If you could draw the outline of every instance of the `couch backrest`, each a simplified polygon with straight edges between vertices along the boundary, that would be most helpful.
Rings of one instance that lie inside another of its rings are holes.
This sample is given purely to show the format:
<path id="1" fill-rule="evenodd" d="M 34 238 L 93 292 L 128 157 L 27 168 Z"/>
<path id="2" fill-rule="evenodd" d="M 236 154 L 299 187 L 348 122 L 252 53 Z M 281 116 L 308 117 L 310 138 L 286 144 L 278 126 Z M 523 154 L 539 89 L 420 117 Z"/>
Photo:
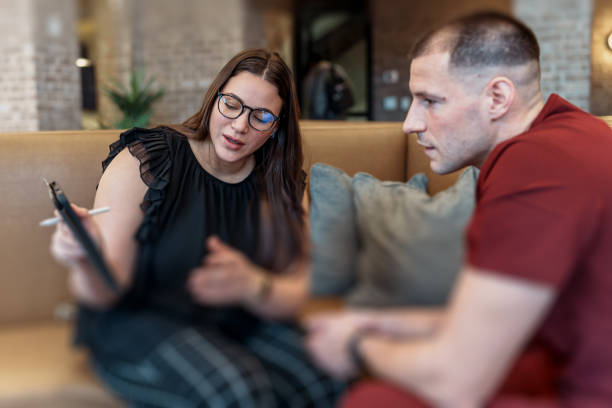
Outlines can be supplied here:
<path id="1" fill-rule="evenodd" d="M 97 182 L 101 174 L 101 162 L 108 152 L 108 145 L 118 137 L 119 130 L 79 131 L 12 133 L 0 134 L 0 253 L 0 324 L 50 318 L 56 305 L 69 299 L 66 282 L 66 271 L 52 260 L 48 250 L 52 228 L 38 227 L 39 220 L 52 216 L 52 206 L 40 177 L 58 181 L 72 201 L 84 206 L 91 206 Z M 407 176 L 419 171 L 430 172 L 428 162 L 420 147 L 415 148 L 413 136 L 406 137 L 402 132 L 400 123 L 362 122 L 326 122 L 305 121 L 301 123 L 304 139 L 305 169 L 317 162 L 325 162 L 343 169 L 351 175 L 359 171 L 367 172 L 382 180 L 406 180 Z M 454 181 L 453 176 L 432 176 L 430 191 L 435 192 Z"/>
<path id="2" fill-rule="evenodd" d="M 357 172 L 367 172 L 380 179 L 387 180 L 405 180 L 406 174 L 406 136 L 402 133 L 400 124 L 393 122 L 347 122 L 325 121 L 302 121 L 301 126 L 303 137 L 305 169 L 309 169 L 315 162 L 323 162 L 342 169 L 351 176 Z"/>
<path id="3" fill-rule="evenodd" d="M 410 176 L 423 171 L 429 179 L 428 192 L 434 194 L 447 188 L 455 182 L 462 170 L 446 175 L 440 175 L 433 172 L 429 166 L 429 159 L 424 153 L 422 147 L 417 144 L 415 133 L 407 136 L 403 133 L 399 122 L 359 122 L 313 121 L 304 120 L 300 123 L 304 134 L 305 163 L 303 168 L 309 168 L 316 162 L 323 162 L 341 168 L 351 176 L 358 172 L 367 172 L 382 180 L 406 181 Z"/>
<path id="4" fill-rule="evenodd" d="M 118 131 L 81 132 L 60 132 L 9 133 L 0 135 L 0 226 L 0 323 L 49 318 L 54 308 L 60 301 L 68 299 L 66 284 L 66 271 L 54 262 L 48 251 L 52 229 L 38 227 L 39 220 L 52 216 L 52 206 L 41 177 L 58 181 L 69 198 L 76 203 L 90 206 L 101 171 L 101 159 L 108 153 L 108 146 L 117 136 Z"/>

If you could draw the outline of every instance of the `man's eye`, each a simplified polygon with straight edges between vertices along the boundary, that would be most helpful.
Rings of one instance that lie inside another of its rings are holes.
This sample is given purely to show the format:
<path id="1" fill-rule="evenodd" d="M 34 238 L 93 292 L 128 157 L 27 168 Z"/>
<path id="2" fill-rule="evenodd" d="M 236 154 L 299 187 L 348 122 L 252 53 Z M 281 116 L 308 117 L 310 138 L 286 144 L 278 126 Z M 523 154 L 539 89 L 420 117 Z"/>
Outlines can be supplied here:
<path id="1" fill-rule="evenodd" d="M 428 107 L 433 105 L 437 102 L 433 100 L 428 98 L 423 98 L 423 102 L 422 100 L 423 105 Z"/>

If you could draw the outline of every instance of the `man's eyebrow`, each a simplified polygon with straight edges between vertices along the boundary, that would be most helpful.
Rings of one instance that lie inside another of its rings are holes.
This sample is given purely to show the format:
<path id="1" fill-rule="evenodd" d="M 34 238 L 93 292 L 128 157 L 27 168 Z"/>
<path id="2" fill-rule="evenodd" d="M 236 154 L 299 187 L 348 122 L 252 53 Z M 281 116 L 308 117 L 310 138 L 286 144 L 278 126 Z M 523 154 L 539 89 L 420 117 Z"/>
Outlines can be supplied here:
<path id="1" fill-rule="evenodd" d="M 416 91 L 418 92 L 413 92 L 413 96 L 422 98 L 433 99 L 442 100 L 445 98 L 444 97 L 423 91 Z"/>
<path id="2" fill-rule="evenodd" d="M 433 100 L 438 102 L 442 102 L 446 101 L 446 97 L 441 95 L 438 95 L 422 91 L 418 91 L 420 92 L 414 92 L 413 95 L 414 98 L 425 99 Z"/>

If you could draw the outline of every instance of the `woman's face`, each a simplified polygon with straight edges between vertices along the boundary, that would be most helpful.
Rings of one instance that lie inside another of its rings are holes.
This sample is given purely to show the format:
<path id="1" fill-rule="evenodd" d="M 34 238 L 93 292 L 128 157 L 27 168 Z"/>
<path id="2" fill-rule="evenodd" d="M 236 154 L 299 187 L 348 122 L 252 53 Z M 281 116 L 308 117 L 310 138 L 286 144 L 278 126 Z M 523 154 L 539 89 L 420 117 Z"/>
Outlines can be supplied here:
<path id="1" fill-rule="evenodd" d="M 219 112 L 219 98 L 217 98 L 211 114 L 210 125 L 210 136 L 217 158 L 225 162 L 234 163 L 249 157 L 266 142 L 276 128 L 278 123 L 274 124 L 269 130 L 261 131 L 254 129 L 249 123 L 249 115 L 251 111 L 246 106 L 256 109 L 262 108 L 279 117 L 282 108 L 283 102 L 278 93 L 278 89 L 271 83 L 252 73 L 243 71 L 230 78 L 223 89 L 221 89 L 221 93 L 231 95 L 245 105 L 241 115 L 233 119 L 227 118 Z M 232 107 L 240 112 L 239 104 Z"/>

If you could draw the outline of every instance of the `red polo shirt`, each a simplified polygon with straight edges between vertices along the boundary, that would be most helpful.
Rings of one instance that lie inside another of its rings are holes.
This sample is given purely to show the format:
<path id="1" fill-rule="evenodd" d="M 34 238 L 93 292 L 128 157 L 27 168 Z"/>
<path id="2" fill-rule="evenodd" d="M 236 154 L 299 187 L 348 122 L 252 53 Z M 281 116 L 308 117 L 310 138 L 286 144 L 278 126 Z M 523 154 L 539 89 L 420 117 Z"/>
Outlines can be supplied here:
<path id="1" fill-rule="evenodd" d="M 555 288 L 557 297 L 550 311 L 489 405 L 494 408 L 552 408 L 561 407 L 600 408 L 612 406 L 612 321 L 612 164 L 612 131 L 604 122 L 578 109 L 556 95 L 552 95 L 528 131 L 497 146 L 488 157 L 481 170 L 477 188 L 477 206 L 468 230 L 468 260 L 472 265 Z M 356 408 L 376 406 L 411 408 L 427 407 L 425 403 L 404 390 L 382 381 L 365 381 L 354 387 L 345 396 L 341 404 L 342 408 Z"/>
<path id="2" fill-rule="evenodd" d="M 468 228 L 468 261 L 475 266 L 555 288 L 557 296 L 552 308 L 539 327 L 531 345 L 546 353 L 549 360 L 555 361 L 560 371 L 559 382 L 555 384 L 556 391 L 565 405 L 574 407 L 612 407 L 612 272 L 612 164 L 612 131 L 603 121 L 582 111 L 556 95 L 552 95 L 528 131 L 497 146 L 482 165 L 477 187 L 477 203 L 474 215 Z M 530 372 L 517 368 L 509 381 L 514 392 L 521 392 L 520 378 L 529 378 Z"/>

